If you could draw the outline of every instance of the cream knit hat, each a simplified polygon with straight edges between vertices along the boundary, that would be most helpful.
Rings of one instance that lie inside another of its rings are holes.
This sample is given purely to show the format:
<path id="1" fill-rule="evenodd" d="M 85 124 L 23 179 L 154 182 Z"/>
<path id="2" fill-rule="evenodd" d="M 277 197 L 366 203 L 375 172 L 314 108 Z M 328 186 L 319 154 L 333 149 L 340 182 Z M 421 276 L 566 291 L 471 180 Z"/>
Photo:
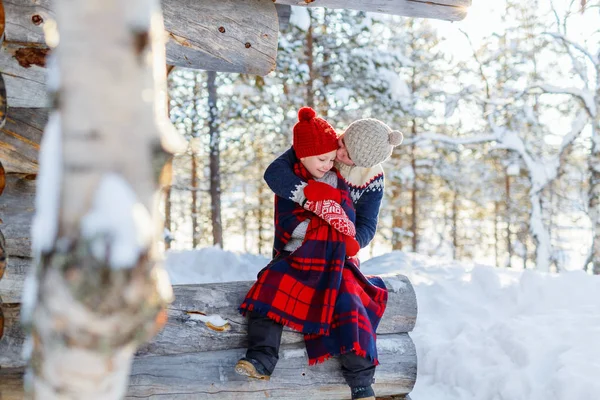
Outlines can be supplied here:
<path id="1" fill-rule="evenodd" d="M 344 133 L 344 142 L 350 157 L 355 164 L 360 167 L 369 168 L 381 163 L 388 159 L 391 156 L 393 148 L 401 143 L 403 139 L 403 134 L 399 131 L 394 131 L 384 123 L 376 119 L 369 119 L 356 120 L 348 126 Z"/>

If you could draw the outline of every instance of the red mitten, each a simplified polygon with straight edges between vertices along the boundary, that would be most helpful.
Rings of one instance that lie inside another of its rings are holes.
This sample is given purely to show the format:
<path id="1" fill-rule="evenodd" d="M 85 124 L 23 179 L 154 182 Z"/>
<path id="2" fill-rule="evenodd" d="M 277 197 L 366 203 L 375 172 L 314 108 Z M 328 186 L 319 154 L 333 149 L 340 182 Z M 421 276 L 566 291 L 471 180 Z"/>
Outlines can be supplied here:
<path id="1" fill-rule="evenodd" d="M 354 237 L 356 233 L 354 223 L 350 220 L 340 204 L 332 200 L 314 201 L 307 200 L 305 203 L 304 208 L 312 212 L 324 220 L 335 229 L 345 235 L 348 235 Z"/>
<path id="2" fill-rule="evenodd" d="M 332 200 L 340 204 L 341 202 L 341 191 L 325 183 L 312 180 L 308 180 L 308 185 L 304 189 L 304 193 L 307 199 L 313 201 L 328 200 Z"/>
<path id="3" fill-rule="evenodd" d="M 346 256 L 351 257 L 353 257 L 357 255 L 360 250 L 360 246 L 358 242 L 356 241 L 354 237 L 348 236 L 344 236 L 344 238 L 346 245 Z"/>

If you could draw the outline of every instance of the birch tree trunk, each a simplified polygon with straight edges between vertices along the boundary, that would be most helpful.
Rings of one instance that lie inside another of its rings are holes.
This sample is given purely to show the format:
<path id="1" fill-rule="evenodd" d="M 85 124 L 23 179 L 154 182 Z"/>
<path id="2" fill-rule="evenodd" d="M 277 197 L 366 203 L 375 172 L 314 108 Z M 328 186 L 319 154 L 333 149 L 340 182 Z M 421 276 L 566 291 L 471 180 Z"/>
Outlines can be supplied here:
<path id="1" fill-rule="evenodd" d="M 46 37 L 50 45 L 58 45 L 47 86 L 54 106 L 42 142 L 33 233 L 33 248 L 39 263 L 25 284 L 22 316 L 30 331 L 27 347 L 31 351 L 25 387 L 30 397 L 37 399 L 119 399 L 125 395 L 133 354 L 138 346 L 155 334 L 164 319 L 164 306 L 172 294 L 166 274 L 154 260 L 159 224 L 154 224 L 154 197 L 159 171 L 166 157 L 161 145 L 161 134 L 167 132 L 164 30 L 159 2 L 155 0 L 95 0 L 81 1 L 55 0 L 56 24 L 47 23 Z"/>

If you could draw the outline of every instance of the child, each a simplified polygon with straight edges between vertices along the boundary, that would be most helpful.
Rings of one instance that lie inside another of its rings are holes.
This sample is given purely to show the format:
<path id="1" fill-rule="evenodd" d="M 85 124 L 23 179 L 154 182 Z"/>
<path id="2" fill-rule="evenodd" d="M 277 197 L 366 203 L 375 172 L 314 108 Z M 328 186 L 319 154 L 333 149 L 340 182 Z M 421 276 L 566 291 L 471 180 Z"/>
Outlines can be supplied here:
<path id="1" fill-rule="evenodd" d="M 402 142 L 402 133 L 391 129 L 384 123 L 375 119 L 362 119 L 353 122 L 339 138 L 339 148 L 337 152 L 336 166 L 349 187 L 351 196 L 356 212 L 355 226 L 356 230 L 356 238 L 361 248 L 367 246 L 374 236 L 376 230 L 380 205 L 383 196 L 384 180 L 383 169 L 380 164 L 390 157 L 393 148 Z M 283 154 L 268 167 L 264 176 L 266 182 L 277 196 L 302 204 L 308 200 L 317 200 L 315 195 L 317 184 L 308 184 L 297 177 L 293 172 L 293 166 L 297 161 L 294 151 L 290 149 Z M 371 385 L 376 367 L 365 358 L 348 356 L 342 358 L 342 371 L 347 382 L 353 389 L 353 398 L 369 398 L 372 393 Z M 318 199 L 338 200 L 334 190 L 323 187 Z"/>
<path id="2" fill-rule="evenodd" d="M 305 333 L 305 341 L 310 364 L 321 362 L 334 355 L 341 355 L 342 370 L 352 390 L 352 399 L 374 399 L 371 385 L 376 362 L 375 331 L 385 307 L 387 292 L 381 280 L 368 281 L 358 270 L 358 261 L 345 260 L 346 253 L 353 256 L 358 250 L 358 244 L 354 239 L 354 212 L 348 189 L 340 175 L 331 170 L 339 142 L 331 126 L 316 116 L 312 109 L 304 108 L 299 111 L 299 121 L 294 128 L 294 142 L 292 151 L 297 161 L 292 166 L 293 176 L 301 181 L 312 198 L 303 201 L 304 208 L 288 199 L 276 197 L 276 219 L 275 258 L 259 275 L 257 283 L 252 287 L 240 308 L 242 312 L 249 314 L 249 344 L 247 354 L 236 364 L 236 373 L 260 379 L 268 379 L 277 362 L 283 324 Z"/>
<path id="3" fill-rule="evenodd" d="M 381 163 L 391 156 L 393 148 L 401 143 L 403 138 L 402 133 L 398 131 L 394 131 L 381 121 L 374 119 L 363 119 L 353 122 L 339 138 L 339 148 L 337 152 L 336 167 L 349 186 L 352 200 L 356 211 L 356 238 L 361 248 L 366 247 L 375 235 L 384 186 L 384 173 Z M 292 168 L 297 159 L 291 148 L 278 158 L 265 170 L 264 179 L 277 196 L 302 204 L 311 193 L 305 189 L 307 185 L 295 175 Z"/>

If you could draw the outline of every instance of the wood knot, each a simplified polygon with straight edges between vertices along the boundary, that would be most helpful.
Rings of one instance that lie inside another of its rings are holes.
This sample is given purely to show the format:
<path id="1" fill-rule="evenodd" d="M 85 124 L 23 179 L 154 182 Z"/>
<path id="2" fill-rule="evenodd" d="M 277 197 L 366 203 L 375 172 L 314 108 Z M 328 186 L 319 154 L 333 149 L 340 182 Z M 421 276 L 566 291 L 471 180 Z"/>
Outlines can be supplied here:
<path id="1" fill-rule="evenodd" d="M 221 33 L 225 33 L 226 31 L 226 29 L 222 26 L 218 28 L 219 32 Z"/>
<path id="2" fill-rule="evenodd" d="M 252 45 L 248 42 L 246 42 L 245 45 L 246 48 L 250 48 L 251 46 Z"/>
<path id="3" fill-rule="evenodd" d="M 43 18 L 40 15 L 36 14 L 32 16 L 31 20 L 34 25 L 38 26 L 44 22 Z"/>
<path id="4" fill-rule="evenodd" d="M 49 49 L 45 48 L 23 47 L 16 50 L 14 56 L 20 66 L 24 68 L 30 68 L 33 64 L 41 67 L 46 67 L 46 58 L 50 51 Z"/>

